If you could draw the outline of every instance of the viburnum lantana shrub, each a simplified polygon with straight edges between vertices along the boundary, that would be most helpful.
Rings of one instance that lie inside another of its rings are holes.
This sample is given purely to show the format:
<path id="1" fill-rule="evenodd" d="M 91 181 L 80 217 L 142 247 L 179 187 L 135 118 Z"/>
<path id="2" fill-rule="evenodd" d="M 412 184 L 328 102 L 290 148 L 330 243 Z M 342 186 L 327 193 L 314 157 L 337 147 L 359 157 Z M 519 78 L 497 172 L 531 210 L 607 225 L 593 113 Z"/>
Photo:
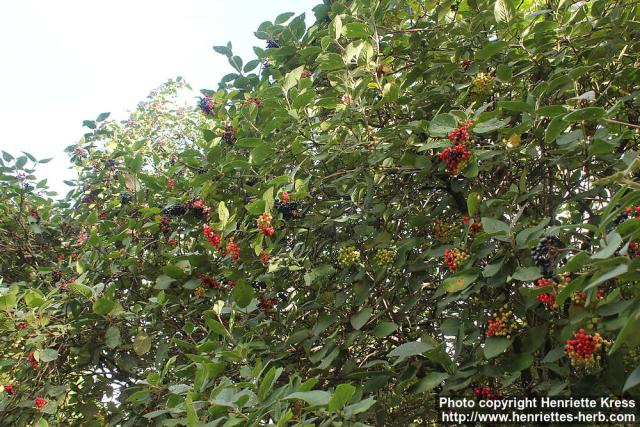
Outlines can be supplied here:
<path id="1" fill-rule="evenodd" d="M 0 386 L 0 425 L 166 426 L 343 425 L 418 425 L 435 420 L 435 395 L 498 399 L 519 396 L 638 396 L 640 328 L 640 178 L 638 105 L 640 19 L 637 3 L 613 1 L 464 0 L 460 1 L 328 0 L 314 8 L 316 23 L 306 29 L 305 17 L 284 13 L 258 27 L 257 58 L 244 63 L 227 44 L 213 49 L 227 58 L 234 71 L 185 109 L 176 101 L 187 87 L 183 79 L 171 80 L 152 93 L 123 123 L 103 115 L 84 123 L 88 130 L 80 142 L 67 150 L 77 174 L 65 199 L 56 199 L 34 175 L 37 158 L 3 152 L 0 170 L 4 197 L 0 202 Z"/>

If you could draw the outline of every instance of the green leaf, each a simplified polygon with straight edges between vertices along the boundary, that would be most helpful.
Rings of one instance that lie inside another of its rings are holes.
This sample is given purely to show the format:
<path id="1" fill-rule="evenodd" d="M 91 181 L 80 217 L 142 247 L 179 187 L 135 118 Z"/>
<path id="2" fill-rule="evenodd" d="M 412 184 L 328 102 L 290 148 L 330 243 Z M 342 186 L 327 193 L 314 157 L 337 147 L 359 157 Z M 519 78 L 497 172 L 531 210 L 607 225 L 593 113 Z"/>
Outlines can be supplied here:
<path id="1" fill-rule="evenodd" d="M 78 282 L 73 282 L 69 285 L 69 289 L 73 292 L 83 296 L 88 299 L 92 298 L 93 296 L 93 292 L 91 288 L 85 285 L 77 283 Z"/>
<path id="2" fill-rule="evenodd" d="M 444 137 L 448 136 L 451 132 L 457 128 L 457 119 L 453 115 L 446 113 L 448 114 L 440 114 L 434 117 L 429 124 L 428 132 L 431 137 Z"/>
<path id="3" fill-rule="evenodd" d="M 394 322 L 388 322 L 384 321 L 377 324 L 375 328 L 373 329 L 372 334 L 373 335 L 380 338 L 385 337 L 396 331 L 398 327 Z"/>
<path id="4" fill-rule="evenodd" d="M 38 290 L 30 290 L 25 293 L 23 298 L 27 306 L 31 308 L 40 307 L 45 303 L 45 299 L 43 293 Z"/>
<path id="5" fill-rule="evenodd" d="M 396 357 L 398 358 L 394 364 L 400 363 L 407 358 L 413 356 L 420 355 L 425 352 L 434 348 L 433 345 L 423 342 L 417 341 L 404 343 L 393 349 L 388 355 L 388 357 Z"/>
<path id="6" fill-rule="evenodd" d="M 511 81 L 513 76 L 513 72 L 511 67 L 505 64 L 499 64 L 496 69 L 496 79 L 501 82 L 506 83 L 510 82 Z"/>
<path id="7" fill-rule="evenodd" d="M 481 221 L 482 221 L 483 228 L 486 233 L 493 234 L 508 234 L 510 230 L 510 226 L 505 222 L 488 217 L 482 217 Z"/>
<path id="8" fill-rule="evenodd" d="M 290 394 L 283 399 L 287 399 L 285 400 L 298 399 L 302 400 L 313 406 L 324 406 L 328 404 L 331 399 L 331 395 L 329 392 L 317 390 L 312 391 L 298 392 Z"/>
<path id="9" fill-rule="evenodd" d="M 372 314 L 372 308 L 366 308 L 357 313 L 350 317 L 350 322 L 354 329 L 360 330 L 364 324 L 368 321 Z"/>
<path id="10" fill-rule="evenodd" d="M 371 396 L 369 398 L 345 407 L 343 411 L 344 415 L 348 418 L 361 413 L 368 411 L 371 407 L 376 401 Z"/>
<path id="11" fill-rule="evenodd" d="M 263 200 L 255 200 L 255 201 L 248 203 L 250 204 L 245 205 L 246 210 L 253 215 L 259 215 L 265 212 L 266 204 L 267 203 Z"/>
<path id="12" fill-rule="evenodd" d="M 138 356 L 142 356 L 150 351 L 152 343 L 151 337 L 143 333 L 139 333 L 136 337 L 134 341 L 133 347 L 135 352 Z"/>
<path id="13" fill-rule="evenodd" d="M 55 350 L 50 348 L 47 348 L 40 352 L 39 356 L 39 360 L 42 362 L 50 362 L 55 360 L 59 357 L 58 351 Z"/>
<path id="14" fill-rule="evenodd" d="M 220 222 L 222 227 L 226 224 L 229 219 L 229 212 L 224 201 L 220 201 L 218 205 L 217 210 Z"/>
<path id="15" fill-rule="evenodd" d="M 121 342 L 121 338 L 120 329 L 114 326 L 110 326 L 107 330 L 105 334 L 105 343 L 108 348 L 113 349 L 117 348 Z"/>
<path id="16" fill-rule="evenodd" d="M 443 285 L 445 290 L 450 293 L 457 292 L 462 290 L 466 288 L 478 278 L 479 274 L 477 273 L 461 273 L 456 275 L 448 277 L 443 281 Z"/>
<path id="17" fill-rule="evenodd" d="M 510 23 L 514 18 L 516 14 L 516 9 L 513 0 L 496 0 L 494 7 L 494 15 L 496 22 L 501 23 Z"/>
<path id="18" fill-rule="evenodd" d="M 474 217 L 478 214 L 481 201 L 481 197 L 479 192 L 470 192 L 467 197 L 467 208 L 469 217 Z"/>
<path id="19" fill-rule="evenodd" d="M 246 307 L 250 304 L 252 300 L 254 295 L 254 291 L 252 287 L 245 282 L 241 281 L 239 284 L 234 287 L 232 293 L 234 300 L 238 306 L 242 308 Z"/>
<path id="20" fill-rule="evenodd" d="M 634 369 L 634 370 L 629 376 L 626 381 L 623 388 L 623 393 L 635 387 L 640 384 L 640 366 L 639 366 Z"/>
<path id="21" fill-rule="evenodd" d="M 512 276 L 515 279 L 521 281 L 533 281 L 543 276 L 541 275 L 539 267 L 519 267 Z"/>
<path id="22" fill-rule="evenodd" d="M 289 72 L 286 76 L 283 83 L 283 90 L 285 93 L 298 84 L 305 67 L 306 66 L 302 65 Z"/>
<path id="23" fill-rule="evenodd" d="M 481 49 L 477 51 L 475 55 L 475 59 L 480 61 L 485 60 L 490 58 L 499 52 L 506 50 L 508 46 L 506 42 L 500 40 L 500 41 L 489 42 L 484 45 Z"/>
<path id="24" fill-rule="evenodd" d="M 507 120 L 503 120 L 495 118 L 492 118 L 486 121 L 478 123 L 473 127 L 473 132 L 480 134 L 489 133 L 505 127 L 510 122 Z"/>
<path id="25" fill-rule="evenodd" d="M 559 135 L 568 127 L 569 123 L 564 120 L 563 116 L 555 116 L 548 125 L 545 134 L 545 142 L 548 143 L 554 142 Z"/>
<path id="26" fill-rule="evenodd" d="M 176 281 L 175 279 L 167 275 L 159 275 L 156 280 L 156 284 L 153 289 L 156 289 L 161 290 L 168 289 L 172 283 Z"/>
<path id="27" fill-rule="evenodd" d="M 336 388 L 328 404 L 328 408 L 327 408 L 329 412 L 337 412 L 344 408 L 345 406 L 354 394 L 357 388 L 349 384 L 339 384 Z"/>
<path id="28" fill-rule="evenodd" d="M 265 375 L 260 384 L 258 391 L 258 397 L 264 400 L 268 395 L 272 388 L 274 384 L 283 372 L 283 368 L 272 367 Z"/>
<path id="29" fill-rule="evenodd" d="M 520 112 L 534 113 L 535 110 L 533 105 L 520 101 L 499 101 L 498 106 L 502 109 L 509 111 Z"/>
<path id="30" fill-rule="evenodd" d="M 285 22 L 295 15 L 295 13 L 293 12 L 285 12 L 287 13 L 282 13 L 278 15 L 274 21 L 275 24 L 277 25 L 281 24 Z"/>
<path id="31" fill-rule="evenodd" d="M 485 341 L 484 350 L 485 358 L 489 359 L 493 358 L 501 354 L 509 348 L 511 344 L 511 340 L 503 337 L 487 337 Z"/>
<path id="32" fill-rule="evenodd" d="M 585 291 L 593 288 L 609 280 L 619 276 L 627 272 L 628 270 L 628 264 L 620 264 L 612 269 L 602 274 L 594 276 L 591 280 L 589 284 L 584 288 Z"/>
<path id="33" fill-rule="evenodd" d="M 442 372 L 430 372 L 418 382 L 413 390 L 414 393 L 421 393 L 431 391 L 449 377 L 449 374 Z"/>
<path id="34" fill-rule="evenodd" d="M 93 310 L 96 314 L 101 315 L 105 315 L 111 312 L 115 307 L 115 303 L 110 297 L 102 296 L 95 301 L 93 305 Z"/>
<path id="35" fill-rule="evenodd" d="M 617 251 L 620 246 L 622 242 L 622 238 L 617 232 L 613 231 L 607 235 L 607 241 L 606 245 L 597 252 L 590 257 L 593 259 L 603 259 L 610 258 Z"/>
<path id="36" fill-rule="evenodd" d="M 582 121 L 590 121 L 597 120 L 605 116 L 606 112 L 603 108 L 599 107 L 587 107 L 572 112 L 564 116 L 564 120 L 569 123 L 572 123 Z"/>
<path id="37" fill-rule="evenodd" d="M 365 38 L 371 36 L 372 34 L 370 27 L 367 24 L 359 22 L 353 22 L 346 24 L 345 28 L 343 33 L 345 37 L 350 38 Z"/>
<path id="38" fill-rule="evenodd" d="M 259 165 L 264 163 L 269 159 L 273 158 L 274 150 L 270 145 L 265 144 L 261 144 L 253 149 L 251 152 L 251 162 Z"/>
<path id="39" fill-rule="evenodd" d="M 629 348 L 633 348 L 640 344 L 640 337 L 637 332 L 640 327 L 640 311 L 636 311 L 627 319 L 626 323 L 616 338 L 608 353 L 610 355 L 621 349 L 622 345 L 629 341 L 630 343 Z"/>
<path id="40" fill-rule="evenodd" d="M 319 68 L 323 71 L 332 71 L 340 69 L 344 67 L 344 62 L 341 56 L 335 53 L 326 53 L 319 56 L 316 61 L 319 63 Z"/>

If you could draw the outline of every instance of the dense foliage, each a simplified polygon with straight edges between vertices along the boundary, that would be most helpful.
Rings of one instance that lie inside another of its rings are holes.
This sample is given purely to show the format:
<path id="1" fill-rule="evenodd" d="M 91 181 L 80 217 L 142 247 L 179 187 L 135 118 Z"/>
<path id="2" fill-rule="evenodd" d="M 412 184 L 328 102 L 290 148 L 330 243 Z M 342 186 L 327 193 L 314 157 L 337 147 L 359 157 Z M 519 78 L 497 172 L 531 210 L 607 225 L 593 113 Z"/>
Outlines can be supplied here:
<path id="1" fill-rule="evenodd" d="M 306 29 L 304 17 L 287 13 L 261 25 L 255 35 L 265 43 L 246 64 L 228 46 L 215 46 L 235 70 L 190 109 L 177 108 L 176 97 L 186 88 L 181 78 L 161 86 L 121 124 L 105 115 L 84 123 L 89 130 L 80 143 L 67 149 L 78 175 L 65 199 L 56 201 L 34 174 L 36 159 L 26 154 L 15 158 L 5 151 L 0 166 L 4 197 L 0 203 L 0 384 L 0 425 L 280 425 L 409 425 L 435 419 L 435 394 L 476 396 L 639 395 L 640 366 L 640 191 L 638 151 L 640 12 L 636 1 L 508 0 L 327 0 L 315 8 L 316 24 Z"/>

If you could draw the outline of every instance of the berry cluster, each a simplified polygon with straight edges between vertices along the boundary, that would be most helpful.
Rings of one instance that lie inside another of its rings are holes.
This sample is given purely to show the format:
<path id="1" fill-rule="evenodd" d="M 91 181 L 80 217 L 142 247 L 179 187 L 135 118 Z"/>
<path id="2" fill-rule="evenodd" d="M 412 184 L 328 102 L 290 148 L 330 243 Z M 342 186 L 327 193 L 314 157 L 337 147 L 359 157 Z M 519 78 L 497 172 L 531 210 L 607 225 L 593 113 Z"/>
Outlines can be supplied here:
<path id="1" fill-rule="evenodd" d="M 449 140 L 457 144 L 467 144 L 470 140 L 470 135 L 468 131 L 469 126 L 473 124 L 469 118 L 465 123 L 462 124 L 448 135 Z"/>
<path id="2" fill-rule="evenodd" d="M 548 292 L 540 294 L 536 297 L 538 301 L 542 302 L 547 308 L 552 309 L 557 308 L 556 299 L 556 290 L 554 286 L 556 283 L 554 280 L 546 278 L 540 278 L 535 285 L 536 288 L 549 287 L 551 292 Z"/>
<path id="3" fill-rule="evenodd" d="M 285 201 L 284 196 L 282 201 L 276 199 L 274 206 L 276 210 L 282 214 L 284 220 L 289 220 L 303 217 L 303 212 L 302 212 L 298 203 L 294 202 Z"/>
<path id="4" fill-rule="evenodd" d="M 512 334 L 517 328 L 517 324 L 513 315 L 513 311 L 509 309 L 509 305 L 505 304 L 494 314 L 493 319 L 488 319 L 487 336 L 502 336 L 510 339 Z"/>
<path id="5" fill-rule="evenodd" d="M 250 97 L 248 98 L 247 98 L 245 102 L 248 104 L 251 104 L 259 108 L 262 104 L 261 100 L 258 98 Z"/>
<path id="6" fill-rule="evenodd" d="M 264 250 L 262 250 L 259 255 L 260 260 L 265 264 L 266 264 L 269 262 L 270 258 L 269 254 Z"/>
<path id="7" fill-rule="evenodd" d="M 587 298 L 587 294 L 582 291 L 578 291 L 580 292 L 577 292 L 571 296 L 572 303 L 576 305 L 584 305 L 586 302 Z M 598 301 L 603 300 L 606 296 L 606 291 L 603 289 L 598 289 L 596 293 L 596 301 Z"/>
<path id="8" fill-rule="evenodd" d="M 396 255 L 396 251 L 392 249 L 378 249 L 374 257 L 374 263 L 379 267 L 389 267 L 393 265 L 395 261 Z"/>
<path id="9" fill-rule="evenodd" d="M 639 255 L 640 255 L 640 243 L 636 242 L 630 242 L 628 246 L 628 253 L 630 257 L 635 257 Z"/>
<path id="10" fill-rule="evenodd" d="M 473 223 L 470 224 L 468 232 L 470 236 L 474 236 L 477 233 L 482 231 L 483 229 L 482 224 L 479 220 L 475 219 L 474 218 Z M 464 217 L 463 215 L 463 223 L 465 226 L 470 223 L 471 218 L 465 215 Z"/>
<path id="11" fill-rule="evenodd" d="M 259 294 L 261 295 L 258 295 L 258 308 L 264 311 L 270 311 L 274 308 L 278 301 L 274 298 L 268 298 L 263 295 L 264 294 Z"/>
<path id="12" fill-rule="evenodd" d="M 124 205 L 130 204 L 133 199 L 133 195 L 130 193 L 122 193 L 120 197 L 121 204 Z"/>
<path id="13" fill-rule="evenodd" d="M 54 270 L 52 273 L 52 283 L 56 283 L 60 281 L 62 279 L 63 275 L 62 271 L 60 270 Z"/>
<path id="14" fill-rule="evenodd" d="M 208 225 L 204 225 L 203 229 L 203 233 L 208 242 L 217 249 L 220 250 L 222 237 L 218 232 Z"/>
<path id="15" fill-rule="evenodd" d="M 447 264 L 450 271 L 454 271 L 458 269 L 470 256 L 466 251 L 456 248 L 452 250 L 445 250 L 444 255 L 444 259 Z"/>
<path id="16" fill-rule="evenodd" d="M 359 261 L 360 257 L 360 252 L 356 250 L 353 246 L 341 248 L 338 252 L 337 260 L 341 268 L 347 268 L 355 264 Z"/>
<path id="17" fill-rule="evenodd" d="M 465 71 L 466 71 L 470 68 L 473 63 L 473 61 L 468 59 L 467 60 L 463 60 L 460 64 L 460 67 Z"/>
<path id="18" fill-rule="evenodd" d="M 211 277 L 204 274 L 199 274 L 199 278 L 201 285 L 211 288 L 217 289 L 220 288 L 220 282 L 216 279 Z"/>
<path id="19" fill-rule="evenodd" d="M 260 232 L 261 233 L 269 238 L 275 234 L 275 230 L 271 223 L 272 221 L 272 215 L 266 212 L 261 214 L 257 220 L 257 226 Z"/>
<path id="20" fill-rule="evenodd" d="M 4 386 L 4 391 L 8 393 L 9 395 L 14 396 L 16 395 L 16 393 L 13 388 L 13 385 L 11 384 L 9 384 Z"/>
<path id="21" fill-rule="evenodd" d="M 600 357 L 597 353 L 602 349 L 603 346 L 609 343 L 601 337 L 599 333 L 595 333 L 592 335 L 586 334 L 584 329 L 580 329 L 575 335 L 575 339 L 568 339 L 565 347 L 565 351 L 571 361 L 572 366 L 576 367 L 593 368 L 598 366 Z"/>
<path id="22" fill-rule="evenodd" d="M 229 144 L 233 144 L 237 139 L 237 130 L 230 125 L 225 125 L 225 127 L 221 134 L 223 141 L 224 141 Z"/>
<path id="23" fill-rule="evenodd" d="M 266 282 L 262 281 L 254 281 L 251 286 L 257 291 L 263 291 L 267 289 L 267 286 Z"/>
<path id="24" fill-rule="evenodd" d="M 494 77 L 489 74 L 485 73 L 478 73 L 473 79 L 473 88 L 476 93 L 481 94 L 490 94 L 493 92 L 495 81 Z"/>
<path id="25" fill-rule="evenodd" d="M 39 362 L 36 358 L 35 356 L 35 352 L 30 352 L 27 358 L 28 362 L 33 369 L 34 369 L 38 368 L 39 364 Z"/>
<path id="26" fill-rule="evenodd" d="M 209 115 L 213 115 L 216 105 L 212 98 L 209 96 L 205 95 L 204 97 L 200 97 L 200 100 L 198 105 L 201 111 L 206 114 Z"/>
<path id="27" fill-rule="evenodd" d="M 160 231 L 165 235 L 170 233 L 171 232 L 170 225 L 169 227 L 170 220 L 169 218 L 165 216 L 160 218 Z"/>
<path id="28" fill-rule="evenodd" d="M 486 400 L 494 400 L 502 398 L 502 394 L 496 391 L 490 386 L 485 385 L 483 386 L 477 386 L 472 389 L 473 393 L 477 399 Z"/>
<path id="29" fill-rule="evenodd" d="M 472 155 L 471 151 L 467 149 L 464 145 L 456 145 L 453 147 L 447 147 L 439 154 L 439 158 L 446 163 L 447 169 L 451 175 L 456 175 L 468 165 L 469 160 Z"/>
<path id="30" fill-rule="evenodd" d="M 194 291 L 195 296 L 198 298 L 203 298 L 206 294 L 206 289 L 203 287 L 197 287 Z"/>
<path id="31" fill-rule="evenodd" d="M 310 78 L 312 76 L 312 72 L 308 70 L 304 70 L 302 73 L 301 78 L 303 79 Z"/>
<path id="32" fill-rule="evenodd" d="M 209 217 L 211 210 L 209 206 L 205 205 L 203 199 L 197 198 L 187 202 L 187 205 L 190 209 L 191 214 L 195 217 L 199 219 L 205 219 Z"/>
<path id="33" fill-rule="evenodd" d="M 616 226 L 630 218 L 640 218 L 640 206 L 635 206 L 637 207 L 627 207 L 624 212 L 625 213 L 620 214 L 612 223 Z"/>
<path id="34" fill-rule="evenodd" d="M 624 357 L 624 361 L 626 369 L 631 370 L 635 369 L 636 367 L 640 365 L 640 348 L 636 346 L 636 348 L 628 350 L 628 351 Z M 6 390 L 6 385 L 5 388 Z"/>
<path id="35" fill-rule="evenodd" d="M 45 406 L 47 402 L 44 398 L 38 397 L 37 396 L 34 400 L 35 405 L 38 410 L 40 411 Z"/>
<path id="36" fill-rule="evenodd" d="M 224 253 L 225 256 L 229 255 L 231 259 L 235 261 L 239 261 L 240 259 L 240 252 L 241 250 L 239 246 L 235 241 L 234 237 L 230 237 L 227 243 Z"/>
<path id="37" fill-rule="evenodd" d="M 532 251 L 532 258 L 536 266 L 540 267 L 542 274 L 546 277 L 551 276 L 555 262 L 558 256 L 559 250 L 562 246 L 562 242 L 555 236 L 546 236 L 541 239 L 537 245 Z"/>
<path id="38" fill-rule="evenodd" d="M 175 180 L 173 179 L 169 179 L 167 182 L 167 188 L 171 190 L 175 188 Z"/>
<path id="39" fill-rule="evenodd" d="M 453 239 L 455 230 L 452 224 L 448 222 L 441 221 L 439 217 L 434 220 L 434 235 L 436 239 L 442 242 L 449 242 Z"/>
<path id="40" fill-rule="evenodd" d="M 267 39 L 267 48 L 279 48 L 280 46 L 279 42 L 277 40 L 273 39 L 269 39 L 268 41 Z"/>
<path id="41" fill-rule="evenodd" d="M 185 215 L 187 208 L 184 204 L 179 204 L 177 205 L 172 205 L 162 210 L 162 214 L 175 217 Z"/>

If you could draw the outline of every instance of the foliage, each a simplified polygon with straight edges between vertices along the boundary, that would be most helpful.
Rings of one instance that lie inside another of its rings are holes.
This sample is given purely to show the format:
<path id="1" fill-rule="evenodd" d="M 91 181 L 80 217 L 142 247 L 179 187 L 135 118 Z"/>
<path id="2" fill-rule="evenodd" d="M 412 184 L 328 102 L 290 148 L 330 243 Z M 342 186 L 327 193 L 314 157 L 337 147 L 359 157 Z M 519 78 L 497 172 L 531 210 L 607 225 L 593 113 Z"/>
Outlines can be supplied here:
<path id="1" fill-rule="evenodd" d="M 638 165 L 638 4 L 618 1 L 454 0 L 327 0 L 315 8 L 316 23 L 306 29 L 304 17 L 287 13 L 261 25 L 255 35 L 270 47 L 254 49 L 258 59 L 244 63 L 228 45 L 214 47 L 236 69 L 214 90 L 204 90 L 199 110 L 175 107 L 185 81 L 169 81 L 143 102 L 125 123 L 110 120 L 107 113 L 84 123 L 89 130 L 79 145 L 67 149 L 78 176 L 64 200 L 56 200 L 33 175 L 37 160 L 27 153 L 17 158 L 3 152 L 0 181 L 7 196 L 1 201 L 0 382 L 12 386 L 0 399 L 1 425 L 238 425 L 410 425 L 435 419 L 434 394 L 477 396 L 568 395 L 638 395 L 639 259 L 635 243 L 640 240 Z"/>

